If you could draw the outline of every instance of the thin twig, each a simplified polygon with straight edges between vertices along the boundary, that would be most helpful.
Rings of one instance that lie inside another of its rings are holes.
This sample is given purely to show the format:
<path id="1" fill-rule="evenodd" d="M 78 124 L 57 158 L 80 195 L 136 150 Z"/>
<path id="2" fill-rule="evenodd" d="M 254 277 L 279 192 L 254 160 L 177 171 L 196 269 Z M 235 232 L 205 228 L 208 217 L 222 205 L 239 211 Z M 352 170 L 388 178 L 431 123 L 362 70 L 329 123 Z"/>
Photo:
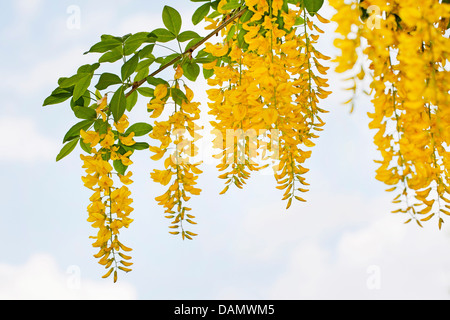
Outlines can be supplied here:
<path id="1" fill-rule="evenodd" d="M 131 94 L 149 79 L 154 77 L 161 72 L 174 64 L 187 54 L 191 54 L 199 47 L 206 42 L 215 35 L 234 21 L 242 16 L 247 10 L 247 8 L 244 8 L 228 19 L 224 22 L 217 28 L 200 41 L 188 49 L 183 53 L 179 55 L 167 63 L 151 74 L 147 77 L 139 81 L 133 83 L 130 91 L 126 95 L 126 97 L 130 96 Z"/>

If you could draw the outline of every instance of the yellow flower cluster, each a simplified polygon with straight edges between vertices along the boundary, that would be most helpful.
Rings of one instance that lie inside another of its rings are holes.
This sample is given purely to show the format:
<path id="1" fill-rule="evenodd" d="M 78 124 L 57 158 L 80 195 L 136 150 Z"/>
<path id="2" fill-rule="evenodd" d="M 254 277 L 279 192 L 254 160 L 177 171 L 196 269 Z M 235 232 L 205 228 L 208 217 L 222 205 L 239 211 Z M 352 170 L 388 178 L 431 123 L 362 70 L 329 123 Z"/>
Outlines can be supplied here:
<path id="1" fill-rule="evenodd" d="M 450 77 L 448 62 L 450 55 L 450 42 L 447 31 L 450 15 L 450 4 L 432 0 L 418 1 L 409 0 L 395 1 L 368 0 L 360 3 L 356 1 L 330 0 L 330 4 L 338 10 L 333 19 L 339 26 L 337 32 L 343 36 L 334 43 L 343 51 L 338 61 L 338 71 L 354 70 L 357 58 L 354 53 L 364 40 L 363 53 L 371 62 L 368 72 L 370 78 L 374 109 L 369 115 L 371 119 L 370 128 L 377 130 L 374 141 L 383 159 L 376 162 L 380 165 L 376 172 L 376 178 L 390 186 L 389 191 L 398 191 L 393 203 L 403 203 L 402 208 L 392 211 L 411 215 L 406 222 L 414 220 L 421 226 L 421 221 L 427 221 L 436 215 L 440 229 L 443 222 L 443 214 L 450 215 L 450 156 L 448 147 L 450 142 L 450 107 L 449 103 Z M 365 21 L 359 19 L 361 12 L 367 12 Z"/>
<path id="2" fill-rule="evenodd" d="M 305 201 L 294 193 L 307 191 L 303 186 L 308 185 L 303 175 L 309 170 L 302 166 L 312 153 L 307 148 L 314 146 L 313 139 L 317 137 L 315 131 L 320 131 L 324 123 L 319 115 L 326 111 L 318 107 L 319 99 L 325 99 L 331 92 L 325 90 L 328 85 L 325 76 L 328 68 L 324 66 L 321 61 L 330 59 L 314 48 L 322 31 L 307 13 L 306 9 L 295 6 L 283 7 L 283 0 L 247 0 L 248 12 L 245 19 L 241 19 L 224 31 L 225 42 L 215 44 L 207 43 L 204 51 L 218 59 L 208 64 L 204 64 L 204 68 L 214 70 L 214 76 L 207 81 L 212 88 L 208 90 L 210 113 L 216 118 L 212 123 L 216 137 L 213 145 L 222 152 L 215 157 L 222 160 L 218 166 L 219 171 L 225 171 L 219 177 L 226 180 L 226 186 L 222 193 L 226 192 L 232 184 L 241 189 L 251 171 L 258 171 L 266 166 L 258 164 L 257 156 L 264 160 L 271 158 L 278 189 L 284 190 L 283 200 L 287 200 L 288 209 L 294 199 Z M 317 14 L 317 19 L 323 23 L 329 22 Z"/>
<path id="3" fill-rule="evenodd" d="M 148 108 L 151 113 L 151 118 L 160 118 L 165 110 L 168 115 L 168 120 L 155 121 L 153 129 L 149 136 L 153 139 L 159 141 L 160 146 L 150 146 L 150 150 L 156 154 L 150 158 L 157 161 L 166 156 L 164 160 L 164 170 L 155 169 L 151 174 L 151 178 L 156 182 L 164 186 L 170 185 L 165 193 L 155 198 L 157 202 L 165 208 L 166 218 L 172 220 L 170 226 L 170 234 L 181 235 L 182 239 L 191 239 L 198 234 L 185 230 L 184 221 L 195 225 L 194 216 L 188 213 L 192 209 L 184 205 L 191 197 L 188 195 L 199 195 L 202 190 L 196 187 L 198 176 L 202 172 L 198 167 L 201 163 L 193 163 L 192 159 L 197 155 L 198 149 L 194 144 L 200 137 L 198 133 L 198 128 L 194 121 L 200 118 L 199 102 L 193 102 L 194 94 L 190 88 L 184 85 L 184 92 L 180 89 L 179 84 L 182 73 L 181 66 L 176 70 L 174 85 L 170 88 L 165 84 L 157 85 L 154 92 L 155 97 L 148 103 Z M 169 111 L 167 107 L 173 104 L 174 108 Z"/>
<path id="4" fill-rule="evenodd" d="M 113 274 L 116 283 L 118 269 L 127 272 L 131 271 L 131 257 L 124 253 L 132 250 L 120 242 L 118 236 L 122 227 L 128 228 L 133 219 L 129 218 L 133 209 L 130 205 L 133 201 L 130 197 L 131 193 L 127 186 L 131 184 L 131 170 L 125 176 L 115 172 L 110 162 L 116 160 L 120 161 L 124 167 L 132 164 L 130 159 L 131 151 L 121 154 L 119 150 L 119 145 L 134 145 L 133 136 L 125 136 L 124 131 L 128 126 L 128 121 L 125 114 L 119 122 L 115 123 L 117 138 L 111 127 L 107 126 L 106 132 L 102 134 L 96 131 L 81 131 L 81 138 L 90 147 L 91 153 L 87 155 L 80 155 L 86 175 L 81 178 L 85 186 L 94 192 L 90 199 L 90 203 L 87 209 L 89 215 L 87 221 L 91 223 L 94 228 L 98 229 L 97 235 L 89 237 L 95 240 L 92 245 L 100 250 L 94 256 L 108 271 L 102 278 L 106 278 Z M 115 175 L 122 184 L 119 188 L 114 180 Z M 102 113 L 101 109 L 97 109 L 98 114 Z"/>

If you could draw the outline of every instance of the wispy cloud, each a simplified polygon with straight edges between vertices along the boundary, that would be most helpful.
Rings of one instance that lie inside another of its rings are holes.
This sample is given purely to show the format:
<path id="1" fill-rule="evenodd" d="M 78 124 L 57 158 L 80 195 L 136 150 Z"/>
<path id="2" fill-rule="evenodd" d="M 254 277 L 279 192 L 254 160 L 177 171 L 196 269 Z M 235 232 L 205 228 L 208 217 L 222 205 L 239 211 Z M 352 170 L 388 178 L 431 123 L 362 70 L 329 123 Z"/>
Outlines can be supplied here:
<path id="1" fill-rule="evenodd" d="M 30 33 L 34 29 L 29 26 L 37 17 L 41 11 L 43 6 L 43 0 L 16 0 L 18 1 L 11 2 L 12 6 L 9 13 L 14 16 L 13 23 L 5 28 L 1 32 L 3 39 L 14 39 L 22 37 Z M 8 13 L 8 8 L 1 10 L 6 10 Z"/>
<path id="2" fill-rule="evenodd" d="M 104 299 L 108 300 L 121 299 L 136 299 L 136 291 L 134 287 L 127 283 L 121 283 L 113 284 L 111 279 L 94 281 L 83 278 L 82 270 L 76 266 L 68 266 L 65 270 L 61 270 L 54 258 L 51 255 L 39 253 L 31 256 L 25 264 L 18 266 L 4 263 L 0 264 L 0 299 L 5 300 L 74 300 L 78 299 L 83 300 L 89 299 L 90 300 Z"/>
<path id="3" fill-rule="evenodd" d="M 45 136 L 40 132 L 36 123 L 33 119 L 18 117 L 4 116 L 0 118 L 0 135 L 3 139 L 0 139 L 0 162 L 29 163 L 36 163 L 42 161 L 54 160 L 59 148 L 59 144 L 51 138 Z"/>
<path id="4" fill-rule="evenodd" d="M 249 209 L 234 229 L 232 238 L 225 243 L 208 243 L 214 249 L 232 252 L 227 260 L 244 269 L 250 268 L 261 277 L 258 282 L 232 280 L 221 287 L 217 297 L 227 299 L 252 299 L 256 297 L 266 299 L 448 299 L 450 287 L 450 257 L 444 253 L 450 250 L 449 234 L 444 231 L 438 232 L 436 223 L 431 222 L 422 229 L 415 225 L 404 225 L 404 217 L 389 214 L 389 198 L 383 195 L 364 199 L 350 193 L 317 191 L 310 191 L 309 203 L 297 206 L 295 210 L 285 212 L 278 206 L 265 201 L 263 205 Z M 249 275 L 249 271 L 240 271 L 236 276 Z M 237 218 L 230 214 L 228 219 L 232 220 Z M 371 285 L 374 277 L 376 286 Z"/>
<path id="5" fill-rule="evenodd" d="M 287 263 L 286 270 L 267 291 L 270 298 L 303 299 L 448 299 L 450 284 L 450 259 L 443 254 L 450 249 L 447 234 L 437 233 L 429 228 L 424 230 L 414 226 L 406 226 L 400 223 L 396 216 L 388 216 L 372 222 L 368 226 L 352 231 L 343 233 L 336 243 L 336 252 L 312 239 L 301 244 L 293 252 Z"/>

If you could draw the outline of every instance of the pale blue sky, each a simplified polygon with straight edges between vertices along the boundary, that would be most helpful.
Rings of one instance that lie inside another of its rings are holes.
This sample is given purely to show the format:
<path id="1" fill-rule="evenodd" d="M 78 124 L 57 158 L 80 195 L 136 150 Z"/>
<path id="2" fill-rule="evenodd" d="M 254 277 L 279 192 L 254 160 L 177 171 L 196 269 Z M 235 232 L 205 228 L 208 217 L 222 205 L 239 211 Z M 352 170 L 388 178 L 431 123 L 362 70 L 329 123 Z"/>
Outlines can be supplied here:
<path id="1" fill-rule="evenodd" d="M 1 193 L 0 229 L 2 252 L 0 259 L 0 298 L 45 298 L 224 299 L 385 298 L 430 298 L 447 299 L 450 280 L 450 243 L 448 227 L 438 233 L 436 223 L 432 222 L 420 231 L 415 225 L 403 225 L 404 218 L 392 215 L 391 195 L 384 192 L 385 187 L 374 179 L 376 153 L 366 114 L 372 108 L 367 98 L 361 97 L 353 115 L 340 103 L 346 99 L 340 76 L 330 75 L 334 93 L 322 106 L 331 111 L 325 118 L 327 125 L 307 165 L 311 190 L 305 197 L 309 203 L 295 203 L 288 212 L 272 176 L 254 175 L 244 190 L 231 190 L 224 197 L 217 194 L 224 188 L 213 165 L 205 165 L 199 183 L 204 192 L 190 202 L 199 223 L 194 231 L 200 234 L 194 242 L 184 242 L 169 235 L 163 212 L 153 199 L 164 191 L 150 180 L 149 173 L 157 165 L 149 159 L 150 153 L 142 152 L 134 160 L 134 223 L 121 236 L 133 250 L 134 272 L 120 275 L 118 284 L 100 278 L 104 271 L 92 256 L 95 252 L 88 237 L 95 232 L 86 220 L 90 191 L 84 188 L 80 177 L 83 173 L 78 150 L 58 164 L 54 160 L 65 132 L 77 121 L 67 104 L 42 108 L 42 102 L 56 86 L 58 77 L 72 75 L 80 64 L 93 62 L 96 57 L 82 54 L 105 33 L 117 35 L 141 31 L 150 31 L 162 25 L 161 14 L 164 5 L 171 5 L 181 11 L 187 28 L 197 4 L 182 0 L 150 1 L 100 1 L 1 0 L 0 29 L 2 56 L 0 63 L 0 96 L 0 134 Z M 68 29 L 68 8 L 73 5 L 80 9 L 80 29 Z M 205 82 L 200 78 L 192 87 L 206 109 Z M 146 119 L 145 102 L 141 100 L 132 116 L 132 120 Z M 321 40 L 321 50 L 331 55 L 335 54 L 330 35 Z M 369 286 L 373 270 L 379 270 L 380 287 L 374 289 Z M 326 8 L 322 14 L 330 19 L 331 11 Z M 199 27 L 195 28 L 201 34 L 207 34 Z"/>

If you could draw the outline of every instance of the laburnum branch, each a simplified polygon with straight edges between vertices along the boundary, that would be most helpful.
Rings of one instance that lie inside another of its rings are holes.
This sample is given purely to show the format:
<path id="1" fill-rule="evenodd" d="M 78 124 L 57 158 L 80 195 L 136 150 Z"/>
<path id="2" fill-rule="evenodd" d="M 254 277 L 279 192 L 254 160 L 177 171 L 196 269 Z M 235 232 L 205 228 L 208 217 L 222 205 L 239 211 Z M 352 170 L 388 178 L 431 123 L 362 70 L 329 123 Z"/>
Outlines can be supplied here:
<path id="1" fill-rule="evenodd" d="M 154 77 L 161 72 L 167 68 L 173 65 L 178 61 L 188 54 L 192 54 L 195 50 L 206 42 L 215 35 L 219 33 L 219 32 L 237 19 L 239 19 L 247 10 L 247 8 L 243 8 L 235 14 L 226 20 L 219 26 L 209 34 L 200 41 L 167 63 L 162 66 L 147 77 L 139 81 L 133 83 L 130 91 L 126 95 L 126 97 L 130 96 L 133 92 L 146 82 L 149 79 Z"/>

